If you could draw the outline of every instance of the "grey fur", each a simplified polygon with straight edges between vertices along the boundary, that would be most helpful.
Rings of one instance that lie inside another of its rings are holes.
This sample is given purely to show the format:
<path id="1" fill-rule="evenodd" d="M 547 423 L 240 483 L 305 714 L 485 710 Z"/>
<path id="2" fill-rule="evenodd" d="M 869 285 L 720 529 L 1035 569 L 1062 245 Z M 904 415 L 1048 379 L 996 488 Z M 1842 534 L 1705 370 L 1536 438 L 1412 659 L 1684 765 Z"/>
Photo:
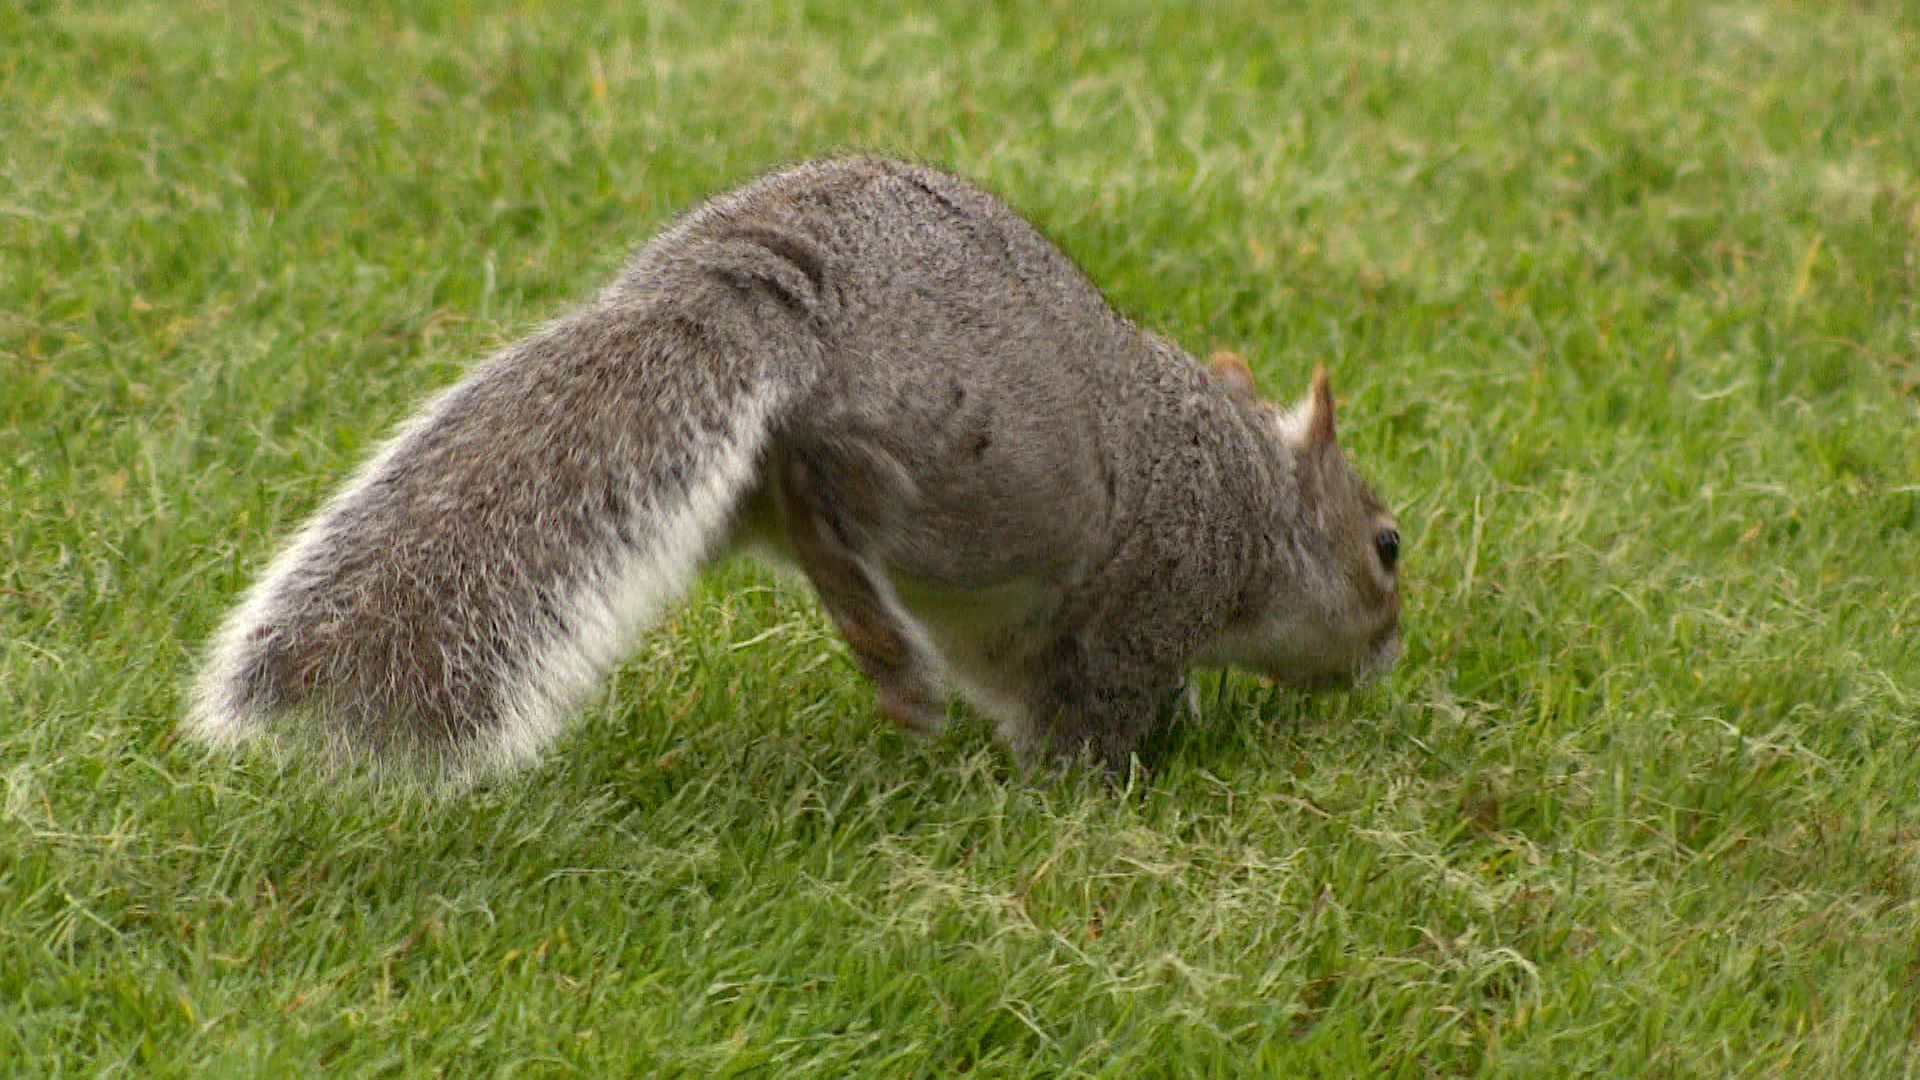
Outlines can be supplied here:
<path id="1" fill-rule="evenodd" d="M 227 621 L 197 689 L 189 729 L 217 743 L 284 726 L 372 756 L 423 756 L 459 767 L 528 757 L 590 690 L 630 638 L 714 556 L 740 546 L 796 563 L 808 574 L 895 718 L 920 729 L 938 725 L 938 700 L 950 680 L 999 720 L 1005 737 L 1027 756 L 1093 755 L 1122 768 L 1166 695 L 1194 663 L 1237 663 L 1298 683 L 1345 681 L 1388 664 L 1397 650 L 1397 588 L 1372 547 L 1385 512 L 1330 441 L 1304 438 L 1304 427 L 1115 313 L 1081 272 L 1027 222 L 984 191 L 943 173 L 891 161 L 806 163 L 706 204 L 645 246 L 592 302 L 487 361 L 435 401 L 311 521 Z"/>

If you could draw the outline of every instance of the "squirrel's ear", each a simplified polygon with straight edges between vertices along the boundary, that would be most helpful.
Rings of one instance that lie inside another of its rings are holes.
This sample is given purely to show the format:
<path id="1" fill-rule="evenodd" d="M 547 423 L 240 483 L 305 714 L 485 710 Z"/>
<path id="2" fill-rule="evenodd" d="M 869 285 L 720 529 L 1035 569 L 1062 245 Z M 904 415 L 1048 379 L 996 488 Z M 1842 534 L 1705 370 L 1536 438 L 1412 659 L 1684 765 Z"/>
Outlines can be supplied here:
<path id="1" fill-rule="evenodd" d="M 1336 437 L 1333 398 L 1328 374 L 1323 366 L 1316 365 L 1308 395 L 1281 417 L 1281 428 L 1287 442 L 1299 451 L 1315 451 L 1333 447 Z"/>
<path id="2" fill-rule="evenodd" d="M 1209 357 L 1208 366 L 1209 376 L 1222 383 L 1235 395 L 1247 399 L 1252 399 L 1258 396 L 1253 374 L 1245 359 L 1236 353 L 1226 350 L 1218 350 Z"/>
<path id="3" fill-rule="evenodd" d="M 1312 408 L 1308 430 L 1308 445 L 1333 445 L 1335 440 L 1334 402 L 1328 374 L 1323 366 L 1316 365 L 1310 387 L 1310 397 Z"/>

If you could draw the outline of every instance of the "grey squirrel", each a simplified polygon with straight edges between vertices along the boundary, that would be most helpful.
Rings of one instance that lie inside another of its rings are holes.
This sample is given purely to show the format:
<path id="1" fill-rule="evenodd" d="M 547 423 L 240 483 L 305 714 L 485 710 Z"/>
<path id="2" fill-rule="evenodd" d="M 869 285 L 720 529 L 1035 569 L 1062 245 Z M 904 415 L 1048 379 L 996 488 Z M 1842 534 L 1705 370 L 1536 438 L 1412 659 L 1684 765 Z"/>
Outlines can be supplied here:
<path id="1" fill-rule="evenodd" d="M 1019 214 L 969 182 L 916 164 L 860 158 L 799 164 L 709 202 L 656 236 L 589 303 L 488 359 L 425 407 L 304 526 L 225 621 L 193 692 L 186 730 L 216 745 L 278 730 L 315 736 L 352 755 L 434 763 L 461 774 L 533 758 L 645 627 L 717 556 L 754 551 L 803 570 L 892 719 L 918 732 L 938 729 L 949 685 L 987 713 L 1022 758 L 1047 760 L 1087 753 L 1120 770 L 1191 667 L 1240 666 L 1290 685 L 1345 684 L 1387 669 L 1398 654 L 1397 532 L 1387 511 L 1339 450 L 1325 372 L 1292 409 L 1260 401 L 1245 362 L 1226 354 L 1205 365 L 1117 314 L 1083 273 Z"/>

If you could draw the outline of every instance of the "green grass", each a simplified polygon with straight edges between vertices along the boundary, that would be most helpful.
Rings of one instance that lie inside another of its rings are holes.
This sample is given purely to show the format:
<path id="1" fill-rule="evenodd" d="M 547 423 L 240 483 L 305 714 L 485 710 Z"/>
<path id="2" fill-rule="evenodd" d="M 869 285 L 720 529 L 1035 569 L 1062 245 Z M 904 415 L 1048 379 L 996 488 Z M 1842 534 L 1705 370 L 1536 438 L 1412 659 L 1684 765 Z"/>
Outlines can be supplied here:
<path id="1" fill-rule="evenodd" d="M 0 1068 L 38 1074 L 862 1075 L 1898 1076 L 1920 1069 L 1920 207 L 1920 19 L 1898 4 L 1743 3 L 1146 5 L 969 5 L 898 17 L 839 0 L 787 8 L 699 4 L 24 3 L 0 10 Z M 1078 774 L 1051 785 L 1017 777 L 978 721 L 925 746 L 892 734 L 808 598 L 747 568 L 727 568 L 643 644 L 542 767 L 440 804 L 339 794 L 307 769 L 213 762 L 174 740 L 183 687 L 207 632 L 277 543 L 424 393 L 592 289 L 674 212 L 782 161 L 854 147 L 908 154 L 975 175 L 1041 222 L 1132 313 L 1197 350 L 1235 345 L 1289 397 L 1317 359 L 1334 368 L 1349 449 L 1398 509 L 1406 537 L 1408 656 L 1380 687 L 1310 700 L 1208 675 L 1203 718 L 1174 730 L 1156 770 L 1121 794 Z"/>

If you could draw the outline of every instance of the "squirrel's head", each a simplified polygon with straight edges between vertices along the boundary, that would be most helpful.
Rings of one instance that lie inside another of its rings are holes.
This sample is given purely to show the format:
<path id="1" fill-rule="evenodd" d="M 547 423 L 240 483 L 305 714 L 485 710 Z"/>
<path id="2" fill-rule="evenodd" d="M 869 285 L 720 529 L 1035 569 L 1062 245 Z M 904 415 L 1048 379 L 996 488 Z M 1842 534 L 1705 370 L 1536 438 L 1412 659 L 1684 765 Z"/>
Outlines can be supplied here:
<path id="1" fill-rule="evenodd" d="M 1398 572 L 1400 536 L 1391 514 L 1343 454 L 1337 442 L 1331 386 L 1324 368 L 1315 370 L 1308 394 L 1291 409 L 1258 400 L 1246 361 L 1231 353 L 1217 353 L 1211 360 L 1211 375 L 1252 408 L 1274 440 L 1279 467 L 1291 470 L 1297 498 L 1277 501 L 1276 510 L 1285 520 L 1276 522 L 1272 534 L 1279 549 L 1271 553 L 1273 572 L 1263 586 L 1241 600 L 1240 609 L 1208 655 L 1209 660 L 1263 674 L 1284 685 L 1307 688 L 1350 685 L 1385 672 L 1400 654 Z"/>

